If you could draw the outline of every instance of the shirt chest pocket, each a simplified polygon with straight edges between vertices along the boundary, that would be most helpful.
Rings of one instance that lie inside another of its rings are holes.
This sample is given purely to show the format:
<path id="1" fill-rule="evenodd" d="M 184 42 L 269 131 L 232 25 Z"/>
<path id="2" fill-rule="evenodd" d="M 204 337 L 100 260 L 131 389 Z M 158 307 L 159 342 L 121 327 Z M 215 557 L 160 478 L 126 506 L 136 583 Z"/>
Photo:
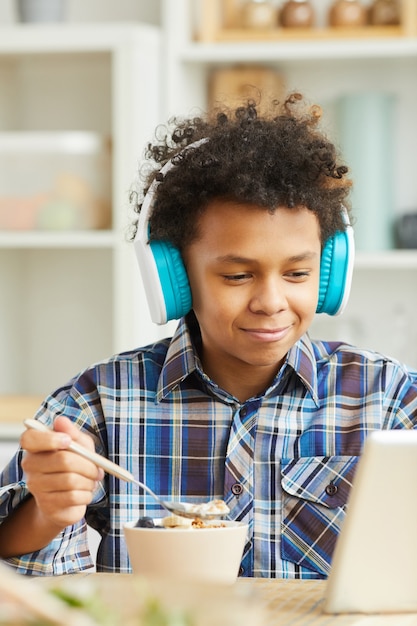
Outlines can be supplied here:
<path id="1" fill-rule="evenodd" d="M 335 456 L 337 457 L 318 457 L 281 460 L 282 510 L 281 537 L 281 558 L 314 571 L 324 578 L 328 575 L 331 559 L 339 531 L 345 515 L 346 505 L 357 463 L 359 457 Z"/>

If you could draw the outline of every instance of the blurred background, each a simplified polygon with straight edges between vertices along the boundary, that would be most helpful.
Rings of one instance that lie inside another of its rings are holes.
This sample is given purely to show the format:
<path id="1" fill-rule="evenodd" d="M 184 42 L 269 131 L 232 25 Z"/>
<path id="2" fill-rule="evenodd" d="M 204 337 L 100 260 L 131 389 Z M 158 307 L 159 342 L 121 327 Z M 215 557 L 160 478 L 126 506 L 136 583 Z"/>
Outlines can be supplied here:
<path id="1" fill-rule="evenodd" d="M 357 251 L 351 299 L 341 317 L 316 316 L 311 335 L 323 339 L 341 339 L 387 353 L 417 369 L 417 332 L 414 318 L 417 305 L 417 183 L 415 172 L 417 137 L 417 9 L 415 0 L 273 0 L 117 0 L 1 0 L 0 13 L 0 441 L 15 440 L 23 418 L 33 413 L 42 397 L 83 368 L 100 359 L 171 334 L 175 323 L 161 328 L 151 324 L 131 244 L 127 240 L 132 217 L 128 195 L 138 175 L 146 142 L 152 138 L 155 127 L 173 115 L 197 114 L 218 102 L 234 103 L 261 94 L 262 103 L 296 88 L 324 109 L 324 129 L 342 150 L 355 182 L 353 197 Z"/>

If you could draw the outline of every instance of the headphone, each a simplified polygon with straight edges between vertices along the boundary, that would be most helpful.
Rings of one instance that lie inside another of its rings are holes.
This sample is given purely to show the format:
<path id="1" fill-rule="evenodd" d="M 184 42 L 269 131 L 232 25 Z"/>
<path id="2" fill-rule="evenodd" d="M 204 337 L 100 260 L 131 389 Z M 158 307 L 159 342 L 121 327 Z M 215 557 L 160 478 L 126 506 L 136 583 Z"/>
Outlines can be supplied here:
<path id="1" fill-rule="evenodd" d="M 149 218 L 151 214 L 159 181 L 154 179 L 144 199 L 140 212 L 134 244 L 136 254 L 144 285 L 152 320 L 155 324 L 164 324 L 168 321 L 178 319 L 188 313 L 192 307 L 191 291 L 185 267 L 179 250 L 168 241 L 149 240 Z M 354 241 L 353 232 L 346 209 L 343 206 L 343 217 L 346 227 L 345 231 L 339 231 L 326 241 L 321 254 L 319 293 L 316 312 L 337 315 L 342 313 L 347 303 L 351 288 L 354 260 Z M 160 171 L 161 179 L 175 164 L 169 160 Z M 184 150 L 197 147 L 209 139 L 205 138 L 189 144 Z"/>

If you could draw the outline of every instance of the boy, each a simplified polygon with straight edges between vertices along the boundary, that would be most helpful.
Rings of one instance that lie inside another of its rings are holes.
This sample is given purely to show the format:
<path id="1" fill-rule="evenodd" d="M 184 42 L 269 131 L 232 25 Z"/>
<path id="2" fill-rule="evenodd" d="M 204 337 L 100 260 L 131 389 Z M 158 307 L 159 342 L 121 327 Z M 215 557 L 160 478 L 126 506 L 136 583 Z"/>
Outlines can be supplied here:
<path id="1" fill-rule="evenodd" d="M 293 94 L 282 104 L 274 103 L 269 117 L 259 118 L 254 103 L 211 118 L 184 120 L 160 144 L 149 147 L 149 155 L 163 168 L 148 179 L 135 242 L 155 321 L 181 317 L 175 337 L 112 358 L 87 369 L 47 398 L 36 417 L 54 428 L 52 433 L 25 432 L 21 439 L 22 449 L 3 472 L 0 506 L 0 554 L 24 574 L 57 574 L 73 572 L 90 566 L 86 534 L 86 521 L 103 535 L 96 562 L 98 571 L 130 571 L 123 536 L 123 524 L 142 515 L 162 515 L 155 503 L 135 487 L 104 474 L 92 464 L 66 450 L 71 438 L 124 466 L 163 497 L 199 502 L 222 497 L 230 508 L 230 518 L 249 522 L 250 534 L 240 569 L 243 576 L 326 578 L 353 475 L 367 432 L 379 428 L 417 428 L 417 387 L 414 376 L 394 360 L 341 343 L 312 341 L 307 332 L 316 311 L 334 314 L 342 310 L 348 292 L 353 253 L 346 209 L 350 186 L 345 165 L 339 163 L 334 146 L 318 131 L 319 108 L 305 108 L 301 96 Z"/>

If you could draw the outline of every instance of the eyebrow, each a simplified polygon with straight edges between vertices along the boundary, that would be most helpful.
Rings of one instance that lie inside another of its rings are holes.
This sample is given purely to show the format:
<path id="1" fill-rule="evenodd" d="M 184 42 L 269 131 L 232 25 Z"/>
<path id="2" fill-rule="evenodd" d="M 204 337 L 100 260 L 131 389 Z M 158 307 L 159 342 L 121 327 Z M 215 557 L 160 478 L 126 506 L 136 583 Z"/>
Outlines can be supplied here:
<path id="1" fill-rule="evenodd" d="M 257 260 L 246 257 L 239 256 L 237 255 L 229 254 L 227 255 L 216 257 L 216 261 L 222 263 L 228 263 L 243 264 L 253 262 Z M 291 256 L 286 260 L 291 263 L 298 262 L 307 261 L 313 259 L 317 257 L 317 253 L 312 251 L 306 251 L 306 252 Z"/>
<path id="2" fill-rule="evenodd" d="M 227 254 L 229 255 L 220 256 L 216 258 L 216 261 L 221 263 L 225 262 L 226 263 L 244 263 L 253 262 L 253 259 L 252 259 L 231 254 Z"/>
<path id="3" fill-rule="evenodd" d="M 313 259 L 317 257 L 317 253 L 312 251 L 306 251 L 306 252 L 296 255 L 289 257 L 288 261 L 291 262 L 298 262 Z"/>

